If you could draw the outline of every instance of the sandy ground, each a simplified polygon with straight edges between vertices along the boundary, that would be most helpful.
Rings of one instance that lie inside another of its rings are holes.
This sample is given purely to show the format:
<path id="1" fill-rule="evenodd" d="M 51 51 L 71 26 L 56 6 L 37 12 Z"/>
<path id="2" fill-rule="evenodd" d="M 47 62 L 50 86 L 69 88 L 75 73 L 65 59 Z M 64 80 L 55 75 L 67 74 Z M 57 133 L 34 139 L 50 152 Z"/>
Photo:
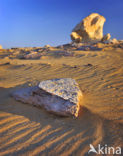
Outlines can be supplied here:
<path id="1" fill-rule="evenodd" d="M 81 156 L 88 155 L 89 144 L 93 144 L 96 148 L 98 144 L 104 145 L 106 144 L 109 146 L 116 147 L 118 146 L 123 147 L 123 49 L 117 49 L 101 51 L 74 51 L 74 56 L 61 56 L 57 57 L 56 50 L 50 52 L 50 55 L 45 56 L 37 60 L 28 60 L 8 57 L 8 52 L 5 50 L 0 52 L 1 59 L 0 60 L 1 65 L 0 66 L 0 156 L 5 155 L 14 155 L 31 156 L 36 155 L 43 156 Z M 36 85 L 41 81 L 54 78 L 64 78 L 66 77 L 70 77 L 75 79 L 79 84 L 84 96 L 81 102 L 82 107 L 78 118 L 67 118 L 59 117 L 49 113 L 42 109 L 25 104 L 16 101 L 10 96 L 12 92 L 19 88 Z"/>

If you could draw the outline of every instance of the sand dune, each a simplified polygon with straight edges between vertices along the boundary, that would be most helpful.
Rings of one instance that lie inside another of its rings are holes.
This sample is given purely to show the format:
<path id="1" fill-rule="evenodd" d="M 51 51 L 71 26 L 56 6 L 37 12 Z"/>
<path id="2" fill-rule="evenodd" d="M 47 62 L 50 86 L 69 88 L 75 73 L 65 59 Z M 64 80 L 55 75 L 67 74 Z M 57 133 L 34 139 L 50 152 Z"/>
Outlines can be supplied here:
<path id="1" fill-rule="evenodd" d="M 111 146 L 123 146 L 123 70 L 123 50 L 114 50 L 112 51 L 73 51 L 75 52 L 74 56 L 60 56 L 59 58 L 55 57 L 55 54 L 51 55 L 39 60 L 25 60 L 5 58 L 2 56 L 5 54 L 1 54 L 0 77 L 0 149 L 0 155 L 30 155 L 28 156 L 39 155 L 62 156 L 75 155 L 79 156 L 88 155 L 89 144 L 93 144 L 96 148 L 96 144 L 107 144 Z M 61 78 L 63 77 L 69 77 L 73 78 L 78 82 L 83 93 L 84 97 L 81 103 L 82 106 L 79 118 L 76 119 L 72 118 L 62 118 L 46 112 L 45 110 L 21 103 L 14 100 L 10 95 L 15 90 L 18 88 L 35 85 L 39 83 L 40 81 L 55 78 Z"/>

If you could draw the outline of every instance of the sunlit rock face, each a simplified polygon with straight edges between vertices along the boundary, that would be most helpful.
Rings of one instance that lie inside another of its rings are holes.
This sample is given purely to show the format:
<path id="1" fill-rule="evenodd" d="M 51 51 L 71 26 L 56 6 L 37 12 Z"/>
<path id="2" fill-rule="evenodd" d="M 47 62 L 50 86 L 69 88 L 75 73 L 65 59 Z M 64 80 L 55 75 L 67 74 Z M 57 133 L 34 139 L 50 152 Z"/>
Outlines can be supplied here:
<path id="1" fill-rule="evenodd" d="M 80 43 L 82 41 L 82 37 L 75 32 L 72 32 L 70 36 L 71 36 L 72 41 L 77 42 L 75 43 Z"/>
<path id="2" fill-rule="evenodd" d="M 56 79 L 48 80 L 40 82 L 39 86 L 25 88 L 17 91 L 14 93 L 13 94 L 14 98 L 19 101 L 33 105 L 38 106 L 40 106 L 44 108 L 49 112 L 62 116 L 72 116 L 77 117 L 79 113 L 80 105 L 80 100 L 82 97 L 82 93 L 77 83 L 74 79 L 68 78 L 62 78 L 60 79 Z"/>
<path id="3" fill-rule="evenodd" d="M 103 27 L 104 23 L 106 20 L 105 18 L 97 13 L 93 13 L 91 14 L 85 18 L 78 24 L 76 25 L 74 29 L 73 28 L 71 35 L 74 32 L 76 32 L 80 37 L 82 40 L 82 42 L 98 41 L 100 41 L 103 37 Z M 74 41 L 74 38 L 71 37 L 72 41 Z"/>
<path id="4" fill-rule="evenodd" d="M 0 49 L 2 49 L 2 46 L 0 44 Z"/>
<path id="5" fill-rule="evenodd" d="M 109 34 L 104 35 L 101 41 L 104 42 L 110 39 L 111 37 L 110 33 L 107 33 Z"/>

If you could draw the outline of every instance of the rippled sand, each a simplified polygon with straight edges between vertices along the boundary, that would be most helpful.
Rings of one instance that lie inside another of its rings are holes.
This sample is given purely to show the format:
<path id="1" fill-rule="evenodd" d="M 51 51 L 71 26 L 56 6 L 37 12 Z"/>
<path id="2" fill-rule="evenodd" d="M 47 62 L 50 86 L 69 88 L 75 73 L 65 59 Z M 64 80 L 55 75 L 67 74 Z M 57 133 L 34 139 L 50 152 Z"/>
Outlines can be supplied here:
<path id="1" fill-rule="evenodd" d="M 123 49 L 114 49 L 116 50 L 96 51 L 75 51 L 76 55 L 72 56 L 61 56 L 57 58 L 55 54 L 51 56 L 46 56 L 39 60 L 23 60 L 17 59 L 1 58 L 0 73 L 0 156 L 5 155 L 17 155 L 31 156 L 35 155 L 62 156 L 70 156 L 68 155 L 79 156 L 88 155 L 89 144 L 93 144 L 95 147 L 99 144 L 106 144 L 110 146 L 116 147 L 118 146 L 123 147 Z M 75 79 L 78 83 L 84 95 L 83 99 L 81 102 L 82 107 L 78 118 L 62 118 L 46 112 L 45 110 L 15 101 L 10 95 L 15 89 L 38 84 L 40 81 L 55 78 L 62 78 L 64 77 L 70 77 Z M 3 52 L 0 56 L 4 56 Z"/>

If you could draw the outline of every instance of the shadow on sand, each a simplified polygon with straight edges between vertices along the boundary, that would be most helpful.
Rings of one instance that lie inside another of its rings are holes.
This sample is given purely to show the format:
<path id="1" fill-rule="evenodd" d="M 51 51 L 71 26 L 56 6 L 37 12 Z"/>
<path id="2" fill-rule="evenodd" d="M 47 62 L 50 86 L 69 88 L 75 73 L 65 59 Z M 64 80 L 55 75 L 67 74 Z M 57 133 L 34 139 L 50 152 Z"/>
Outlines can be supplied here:
<path id="1" fill-rule="evenodd" d="M 122 146 L 122 141 L 123 135 L 122 128 L 123 130 L 123 125 L 115 122 L 106 120 L 97 115 L 92 113 L 85 108 L 81 108 L 80 114 L 78 118 L 69 118 L 61 117 L 51 114 L 47 112 L 43 109 L 39 108 L 26 104 L 16 101 L 9 95 L 17 89 L 28 86 L 28 83 L 12 88 L 4 89 L 6 88 L 0 88 L 0 147 L 0 155 L 9 155 L 10 153 L 13 155 L 48 155 L 52 156 L 59 155 L 74 155 L 78 156 L 83 155 L 88 155 L 89 145 L 90 143 L 96 148 L 98 144 L 102 144 L 102 145 L 106 144 L 112 146 Z M 92 153 L 91 155 L 96 155 Z"/>

